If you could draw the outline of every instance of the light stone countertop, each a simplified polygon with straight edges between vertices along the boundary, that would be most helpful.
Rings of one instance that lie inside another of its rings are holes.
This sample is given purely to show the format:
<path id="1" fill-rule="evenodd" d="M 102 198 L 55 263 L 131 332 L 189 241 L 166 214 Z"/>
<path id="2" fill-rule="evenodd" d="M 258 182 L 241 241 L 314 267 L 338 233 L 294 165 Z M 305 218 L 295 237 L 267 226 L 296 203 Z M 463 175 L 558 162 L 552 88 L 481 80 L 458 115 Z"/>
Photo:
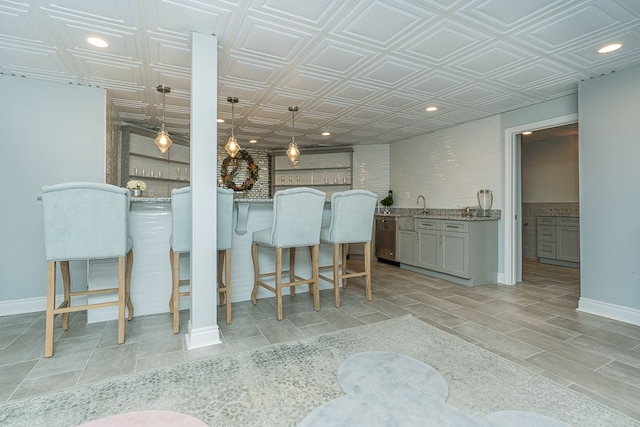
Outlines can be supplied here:
<path id="1" fill-rule="evenodd" d="M 462 209 L 428 209 L 426 214 L 423 214 L 421 209 L 416 209 L 398 208 L 396 211 L 389 214 L 377 213 L 374 216 L 381 217 L 403 218 L 407 217 L 421 219 L 449 220 L 468 221 L 496 221 L 501 219 L 501 211 L 497 210 L 492 210 L 488 212 L 488 216 L 482 216 L 482 213 L 477 210 L 472 210 L 469 215 L 464 215 Z"/>

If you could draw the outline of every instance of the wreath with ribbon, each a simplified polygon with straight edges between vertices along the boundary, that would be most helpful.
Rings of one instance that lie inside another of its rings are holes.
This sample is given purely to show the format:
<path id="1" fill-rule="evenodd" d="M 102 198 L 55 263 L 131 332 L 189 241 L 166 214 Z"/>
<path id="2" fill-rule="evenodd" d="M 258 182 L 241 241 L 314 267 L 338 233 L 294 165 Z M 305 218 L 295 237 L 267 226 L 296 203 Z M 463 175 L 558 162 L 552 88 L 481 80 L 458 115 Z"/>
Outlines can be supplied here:
<path id="1" fill-rule="evenodd" d="M 221 170 L 221 176 L 224 186 L 235 191 L 241 191 L 250 190 L 257 181 L 259 177 L 259 168 L 249 153 L 245 150 L 240 150 L 234 158 L 228 156 L 223 160 Z M 234 180 L 239 173 L 242 162 L 246 162 L 246 177 L 242 184 L 237 184 Z"/>

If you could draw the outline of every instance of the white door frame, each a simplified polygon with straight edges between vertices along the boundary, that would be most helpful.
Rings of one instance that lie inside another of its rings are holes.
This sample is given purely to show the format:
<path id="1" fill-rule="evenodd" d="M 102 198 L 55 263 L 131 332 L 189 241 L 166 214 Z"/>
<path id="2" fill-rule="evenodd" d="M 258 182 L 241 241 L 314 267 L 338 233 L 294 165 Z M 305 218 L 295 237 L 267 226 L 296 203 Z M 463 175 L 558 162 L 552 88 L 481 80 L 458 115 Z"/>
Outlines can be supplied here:
<path id="1" fill-rule="evenodd" d="M 505 226 L 504 233 L 504 279 L 503 284 L 515 285 L 519 277 L 521 277 L 522 261 L 518 255 L 520 251 L 517 243 L 522 241 L 522 218 L 517 215 L 520 208 L 517 204 L 521 197 L 521 188 L 517 185 L 520 159 L 518 158 L 520 151 L 516 145 L 521 141 L 516 137 L 524 131 L 532 131 L 575 123 L 578 121 L 578 114 L 574 113 L 545 120 L 521 125 L 505 129 L 504 137 L 505 149 L 505 197 L 504 222 Z"/>

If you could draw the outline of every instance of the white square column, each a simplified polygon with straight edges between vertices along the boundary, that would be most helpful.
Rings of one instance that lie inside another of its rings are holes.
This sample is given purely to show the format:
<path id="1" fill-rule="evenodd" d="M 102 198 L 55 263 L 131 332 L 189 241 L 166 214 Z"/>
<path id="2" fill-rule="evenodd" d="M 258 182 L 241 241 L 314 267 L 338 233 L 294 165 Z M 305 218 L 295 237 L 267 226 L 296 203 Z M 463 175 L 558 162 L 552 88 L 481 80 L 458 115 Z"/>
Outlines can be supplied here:
<path id="1" fill-rule="evenodd" d="M 216 246 L 217 200 L 216 178 L 217 174 L 217 53 L 217 36 L 192 33 L 191 48 L 192 55 L 191 80 L 191 144 L 190 157 L 192 208 L 191 288 L 191 305 L 187 344 L 188 350 L 221 343 L 217 320 L 216 288 L 217 250 Z"/>

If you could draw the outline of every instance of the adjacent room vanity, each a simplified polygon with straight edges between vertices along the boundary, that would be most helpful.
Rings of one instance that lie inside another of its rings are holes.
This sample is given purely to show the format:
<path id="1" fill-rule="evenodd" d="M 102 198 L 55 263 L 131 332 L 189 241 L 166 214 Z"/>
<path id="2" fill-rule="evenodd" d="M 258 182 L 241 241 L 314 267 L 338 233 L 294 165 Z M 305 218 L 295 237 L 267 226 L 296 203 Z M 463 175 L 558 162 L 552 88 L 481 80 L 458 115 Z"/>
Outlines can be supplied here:
<path id="1" fill-rule="evenodd" d="M 579 268 L 580 258 L 580 234 L 579 217 L 573 216 L 541 216 L 537 218 L 537 254 L 541 263 L 551 264 L 575 268 Z"/>

